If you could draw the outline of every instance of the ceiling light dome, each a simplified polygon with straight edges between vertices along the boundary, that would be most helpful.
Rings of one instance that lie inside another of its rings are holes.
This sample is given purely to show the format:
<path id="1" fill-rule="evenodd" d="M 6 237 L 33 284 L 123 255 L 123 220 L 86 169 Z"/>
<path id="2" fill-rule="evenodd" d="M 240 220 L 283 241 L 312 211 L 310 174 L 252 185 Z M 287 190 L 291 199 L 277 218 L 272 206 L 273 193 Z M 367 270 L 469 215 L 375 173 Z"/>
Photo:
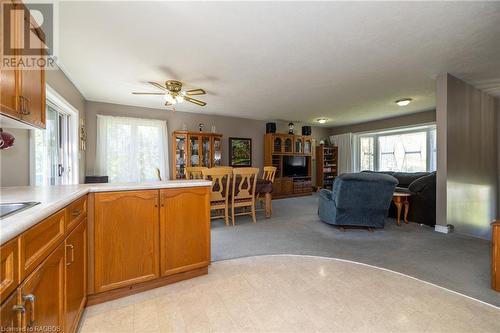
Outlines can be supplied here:
<path id="1" fill-rule="evenodd" d="M 325 118 L 318 118 L 317 121 L 318 123 L 323 124 L 327 122 L 327 119 Z"/>
<path id="2" fill-rule="evenodd" d="M 395 103 L 399 106 L 406 106 L 412 102 L 412 99 L 410 98 L 406 98 L 398 100 Z"/>

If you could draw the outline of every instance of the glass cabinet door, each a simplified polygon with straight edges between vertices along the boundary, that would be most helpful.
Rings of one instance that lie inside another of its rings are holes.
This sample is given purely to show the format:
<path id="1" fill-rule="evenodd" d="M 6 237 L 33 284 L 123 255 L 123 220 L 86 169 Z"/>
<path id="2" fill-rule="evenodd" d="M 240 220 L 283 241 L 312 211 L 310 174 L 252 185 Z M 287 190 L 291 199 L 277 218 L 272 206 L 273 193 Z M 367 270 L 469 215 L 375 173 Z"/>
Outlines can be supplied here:
<path id="1" fill-rule="evenodd" d="M 200 157 L 199 136 L 195 135 L 190 135 L 189 138 L 189 156 L 190 160 L 189 162 L 190 166 L 199 166 L 200 164 Z"/>
<path id="2" fill-rule="evenodd" d="M 214 137 L 213 140 L 213 166 L 221 166 L 222 164 L 222 142 L 220 137 Z"/>
<path id="3" fill-rule="evenodd" d="M 311 139 L 305 139 L 304 142 L 304 153 L 307 154 L 311 154 L 312 152 L 312 143 Z"/>
<path id="4" fill-rule="evenodd" d="M 292 138 L 286 138 L 284 144 L 284 150 L 286 153 L 290 153 L 293 152 L 293 142 Z"/>
<path id="5" fill-rule="evenodd" d="M 295 141 L 295 153 L 303 153 L 303 143 L 301 138 L 296 138 Z"/>
<path id="6" fill-rule="evenodd" d="M 273 142 L 273 152 L 277 153 L 281 153 L 282 151 L 282 138 L 280 137 L 274 137 Z"/>
<path id="7" fill-rule="evenodd" d="M 201 166 L 204 167 L 211 167 L 211 143 L 210 136 L 202 136 L 201 141 L 201 146 L 202 144 L 201 151 Z"/>
<path id="8" fill-rule="evenodd" d="M 187 161 L 186 150 L 186 135 L 180 134 L 175 136 L 175 166 L 174 175 L 175 179 L 182 179 L 186 178 L 185 169 Z"/>

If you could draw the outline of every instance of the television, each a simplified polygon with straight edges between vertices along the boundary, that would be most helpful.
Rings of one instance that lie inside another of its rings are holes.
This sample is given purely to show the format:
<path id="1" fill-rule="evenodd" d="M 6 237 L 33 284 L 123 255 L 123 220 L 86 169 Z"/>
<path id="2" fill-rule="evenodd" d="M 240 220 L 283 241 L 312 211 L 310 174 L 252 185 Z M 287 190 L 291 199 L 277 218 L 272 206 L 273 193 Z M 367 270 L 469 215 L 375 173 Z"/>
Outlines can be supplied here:
<path id="1" fill-rule="evenodd" d="M 284 156 L 283 163 L 283 176 L 288 177 L 304 177 L 308 176 L 308 170 L 307 161 L 306 157 L 302 156 Z"/>

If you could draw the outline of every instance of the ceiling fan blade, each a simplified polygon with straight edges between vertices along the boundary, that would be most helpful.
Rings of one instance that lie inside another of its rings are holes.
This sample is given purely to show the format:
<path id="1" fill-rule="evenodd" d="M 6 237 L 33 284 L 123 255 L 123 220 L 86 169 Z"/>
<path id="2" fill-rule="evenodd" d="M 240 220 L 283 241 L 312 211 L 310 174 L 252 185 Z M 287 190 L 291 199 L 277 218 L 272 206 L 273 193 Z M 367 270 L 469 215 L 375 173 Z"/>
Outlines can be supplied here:
<path id="1" fill-rule="evenodd" d="M 149 83 L 154 86 L 158 88 L 163 90 L 168 91 L 168 89 L 164 86 L 160 84 L 155 82 L 150 81 L 147 83 Z"/>
<path id="2" fill-rule="evenodd" d="M 137 95 L 165 95 L 165 93 L 161 93 L 145 92 L 132 92 L 132 94 Z"/>
<path id="3" fill-rule="evenodd" d="M 205 106 L 207 103 L 204 102 L 187 96 L 184 96 L 184 100 L 185 100 L 189 102 L 193 103 L 200 106 Z"/>
<path id="4" fill-rule="evenodd" d="M 191 90 L 185 91 L 185 94 L 188 95 L 192 96 L 197 95 L 202 95 L 206 94 L 206 91 L 202 89 L 195 89 Z"/>

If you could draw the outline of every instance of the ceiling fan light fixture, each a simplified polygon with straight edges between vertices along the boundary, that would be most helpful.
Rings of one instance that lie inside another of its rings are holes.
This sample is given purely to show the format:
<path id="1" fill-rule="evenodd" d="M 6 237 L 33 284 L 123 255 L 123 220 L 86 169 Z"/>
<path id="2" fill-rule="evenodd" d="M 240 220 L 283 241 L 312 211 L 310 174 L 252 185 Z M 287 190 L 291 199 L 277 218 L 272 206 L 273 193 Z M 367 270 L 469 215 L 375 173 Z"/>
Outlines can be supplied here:
<path id="1" fill-rule="evenodd" d="M 403 99 L 397 100 L 395 103 L 399 106 L 405 106 L 409 105 L 412 101 L 412 99 L 410 98 L 405 98 Z"/>
<path id="2" fill-rule="evenodd" d="M 165 102 L 169 103 L 173 105 L 177 103 L 177 100 L 170 94 L 165 94 Z"/>
<path id="3" fill-rule="evenodd" d="M 184 96 L 180 95 L 178 95 L 175 97 L 175 101 L 178 103 L 183 103 L 184 101 Z"/>
<path id="4" fill-rule="evenodd" d="M 327 119 L 325 118 L 318 118 L 317 121 L 318 123 L 323 124 L 327 122 Z"/>

